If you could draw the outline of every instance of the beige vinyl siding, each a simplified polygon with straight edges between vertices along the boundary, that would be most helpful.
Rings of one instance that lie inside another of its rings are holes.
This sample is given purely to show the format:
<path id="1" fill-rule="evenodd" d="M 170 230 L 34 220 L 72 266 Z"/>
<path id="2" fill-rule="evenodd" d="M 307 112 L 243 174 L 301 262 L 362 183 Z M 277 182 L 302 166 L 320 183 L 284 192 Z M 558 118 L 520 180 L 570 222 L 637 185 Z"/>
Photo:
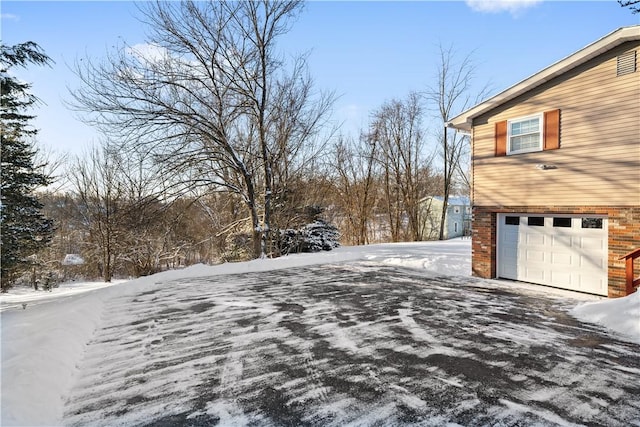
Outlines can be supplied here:
<path id="1" fill-rule="evenodd" d="M 474 180 L 473 203 L 480 206 L 595 205 L 640 206 L 640 71 L 616 78 L 616 57 L 623 52 L 640 49 L 640 43 L 632 42 L 618 47 L 474 120 L 473 134 Z M 496 122 L 520 117 L 560 108 L 560 149 L 540 152 L 495 157 L 494 131 Z M 557 169 L 541 170 L 535 167 L 540 164 L 554 165 Z"/>

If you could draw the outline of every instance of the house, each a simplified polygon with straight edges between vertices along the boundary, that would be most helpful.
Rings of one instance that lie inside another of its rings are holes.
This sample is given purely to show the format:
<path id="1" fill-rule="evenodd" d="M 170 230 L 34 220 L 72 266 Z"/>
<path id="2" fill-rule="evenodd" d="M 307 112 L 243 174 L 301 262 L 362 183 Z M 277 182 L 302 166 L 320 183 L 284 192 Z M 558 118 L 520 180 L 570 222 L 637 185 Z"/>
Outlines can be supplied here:
<path id="1" fill-rule="evenodd" d="M 625 266 L 624 256 L 640 247 L 640 72 L 638 68 L 638 54 L 640 50 L 640 25 L 618 29 L 589 45 L 452 119 L 447 125 L 471 135 L 472 143 L 473 204 L 472 269 L 474 275 L 485 278 L 506 278 L 612 297 L 623 296 L 633 291 L 627 277 L 636 277 Z"/>
<path id="2" fill-rule="evenodd" d="M 466 235 L 469 235 L 471 224 L 471 206 L 469 197 L 463 196 L 452 196 L 448 198 L 447 209 L 445 220 L 444 238 L 449 239 Z M 443 197 L 439 196 L 430 196 L 421 200 L 421 206 L 423 210 L 425 219 L 425 236 L 429 239 L 433 240 L 438 239 L 440 230 L 443 204 Z"/>

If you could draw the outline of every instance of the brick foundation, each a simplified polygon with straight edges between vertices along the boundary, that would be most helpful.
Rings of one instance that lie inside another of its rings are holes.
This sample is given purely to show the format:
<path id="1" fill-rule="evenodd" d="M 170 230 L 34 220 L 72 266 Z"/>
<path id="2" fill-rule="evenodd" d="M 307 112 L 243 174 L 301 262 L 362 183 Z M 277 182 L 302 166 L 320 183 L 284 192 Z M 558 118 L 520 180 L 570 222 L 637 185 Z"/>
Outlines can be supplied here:
<path id="1" fill-rule="evenodd" d="M 497 213 L 567 214 L 588 215 L 606 215 L 608 219 L 608 297 L 614 297 L 625 296 L 625 261 L 617 258 L 635 249 L 640 247 L 640 207 L 567 206 L 563 207 L 523 206 L 502 207 L 488 206 L 474 206 L 472 241 L 472 272 L 474 276 L 485 278 L 496 278 L 496 258 Z M 636 271 L 633 277 L 638 277 L 640 270 L 639 264 L 636 260 Z"/>

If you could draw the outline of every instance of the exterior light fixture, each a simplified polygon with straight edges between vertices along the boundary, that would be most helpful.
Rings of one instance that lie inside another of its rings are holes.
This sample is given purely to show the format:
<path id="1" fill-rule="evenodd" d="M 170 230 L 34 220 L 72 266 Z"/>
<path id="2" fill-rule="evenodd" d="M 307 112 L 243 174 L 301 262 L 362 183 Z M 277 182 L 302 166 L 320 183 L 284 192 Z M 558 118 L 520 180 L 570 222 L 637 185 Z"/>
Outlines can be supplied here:
<path id="1" fill-rule="evenodd" d="M 544 164 L 536 164 L 536 168 L 540 170 L 546 170 L 557 169 L 557 167 L 556 165 Z"/>

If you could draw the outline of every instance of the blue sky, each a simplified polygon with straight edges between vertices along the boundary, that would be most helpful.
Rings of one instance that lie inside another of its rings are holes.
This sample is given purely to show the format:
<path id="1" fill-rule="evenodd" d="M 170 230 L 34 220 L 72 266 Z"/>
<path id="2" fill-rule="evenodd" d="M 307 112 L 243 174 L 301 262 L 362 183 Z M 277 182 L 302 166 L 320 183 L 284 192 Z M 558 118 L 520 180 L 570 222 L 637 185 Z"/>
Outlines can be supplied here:
<path id="1" fill-rule="evenodd" d="M 343 123 L 343 133 L 355 134 L 360 127 L 366 126 L 369 114 L 387 100 L 404 97 L 412 90 L 420 91 L 434 83 L 439 44 L 453 47 L 461 57 L 471 53 L 477 66 L 476 87 L 490 86 L 497 93 L 622 26 L 640 24 L 640 15 L 634 15 L 615 1 L 518 1 L 476 0 L 472 1 L 419 1 L 397 2 L 367 1 L 309 1 L 289 33 L 279 43 L 284 54 L 310 52 L 309 67 L 318 88 L 335 91 L 339 98 L 335 105 L 334 118 Z M 33 92 L 45 102 L 35 111 L 40 144 L 55 152 L 79 154 L 99 139 L 99 135 L 78 120 L 73 112 L 67 110 L 62 102 L 69 99 L 67 88 L 78 84 L 70 68 L 76 59 L 88 55 L 97 59 L 124 40 L 131 45 L 145 43 L 145 28 L 135 17 L 139 16 L 135 3 L 120 1 L 81 1 L 61 2 L 3 1 L 1 5 L 2 43 L 10 45 L 30 40 L 37 43 L 56 61 L 52 68 L 35 67 L 14 72 L 22 79 L 33 83 Z"/>

